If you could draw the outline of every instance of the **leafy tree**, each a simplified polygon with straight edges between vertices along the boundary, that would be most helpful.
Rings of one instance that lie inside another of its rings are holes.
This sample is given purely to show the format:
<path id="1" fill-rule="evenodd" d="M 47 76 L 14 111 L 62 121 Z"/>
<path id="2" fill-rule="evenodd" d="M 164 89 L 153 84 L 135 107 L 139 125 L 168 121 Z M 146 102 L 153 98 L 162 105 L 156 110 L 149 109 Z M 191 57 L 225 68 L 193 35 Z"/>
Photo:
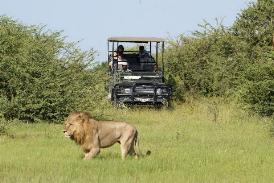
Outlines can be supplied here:
<path id="1" fill-rule="evenodd" d="M 248 107 L 261 114 L 266 115 L 272 115 L 274 112 L 274 102 L 273 98 L 274 84 L 274 53 L 272 45 L 274 25 L 273 23 L 274 11 L 274 4 L 273 0 L 259 0 L 250 4 L 248 8 L 244 10 L 238 15 L 237 19 L 232 27 L 225 27 L 217 21 L 217 25 L 213 26 L 206 22 L 201 25 L 202 30 L 194 32 L 190 37 L 182 35 L 176 40 L 171 40 L 167 52 L 167 59 L 168 80 L 175 84 L 175 98 L 180 99 L 184 98 L 184 95 L 188 93 L 195 95 L 231 97 L 238 96 L 239 101 L 244 102 Z"/>
<path id="2" fill-rule="evenodd" d="M 73 43 L 66 43 L 60 32 L 54 32 L 46 30 L 42 27 L 32 26 L 25 26 L 7 17 L 0 17 L 0 102 L 0 112 L 6 118 L 15 118 L 33 121 L 36 120 L 58 120 L 63 118 L 69 111 L 80 109 L 82 105 L 79 101 L 83 101 L 90 96 L 90 88 L 97 79 L 95 75 L 92 75 L 93 59 L 94 51 L 83 52 Z"/>
<path id="3" fill-rule="evenodd" d="M 173 41 L 168 45 L 170 45 L 167 51 L 167 57 L 168 59 L 167 64 L 169 73 L 175 78 L 177 85 L 182 91 L 184 93 L 190 92 L 191 93 L 201 94 L 207 96 L 222 96 L 230 93 L 232 89 L 236 87 L 238 82 L 239 77 L 241 77 L 241 72 L 246 62 L 245 53 L 246 44 L 238 40 L 235 36 L 231 34 L 231 30 L 221 25 L 214 27 L 207 23 L 200 26 L 204 29 L 200 32 L 196 31 L 192 36 L 187 37 L 182 35 L 179 40 Z"/>
<path id="4" fill-rule="evenodd" d="M 241 12 L 234 24 L 232 28 L 234 34 L 239 40 L 244 41 L 247 45 L 247 58 L 249 61 L 245 67 L 246 69 L 244 73 L 245 81 L 242 85 L 240 90 L 241 96 L 241 100 L 249 104 L 249 108 L 264 115 L 272 115 L 274 112 L 274 54 L 273 47 L 274 13 L 274 0 L 259 0 L 256 2 L 251 3 L 249 7 Z"/>
<path id="5" fill-rule="evenodd" d="M 242 39 L 246 42 L 252 47 L 257 46 L 263 47 L 268 46 L 272 46 L 272 42 L 274 26 L 274 19 L 273 21 L 274 13 L 274 1 L 272 0 L 257 0 L 256 2 L 252 2 L 247 9 L 244 9 L 238 16 L 232 28 L 233 28 L 233 32 L 238 38 Z"/>

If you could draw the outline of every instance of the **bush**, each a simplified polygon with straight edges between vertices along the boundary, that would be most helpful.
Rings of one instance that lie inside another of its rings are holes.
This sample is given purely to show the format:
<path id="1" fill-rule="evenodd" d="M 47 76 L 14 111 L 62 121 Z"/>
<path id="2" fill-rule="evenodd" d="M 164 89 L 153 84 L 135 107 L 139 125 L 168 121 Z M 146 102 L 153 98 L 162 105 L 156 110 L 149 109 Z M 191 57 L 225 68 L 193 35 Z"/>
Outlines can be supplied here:
<path id="1" fill-rule="evenodd" d="M 265 62 L 261 62 L 261 64 L 255 64 L 257 65 L 252 64 L 248 70 L 247 68 L 246 79 L 246 80 L 242 85 L 239 92 L 240 92 L 240 100 L 248 104 L 248 108 L 252 109 L 260 114 L 268 116 L 272 115 L 274 112 L 274 62 L 271 60 L 267 61 L 267 59 Z"/>
<path id="2" fill-rule="evenodd" d="M 206 24 L 202 26 L 205 31 L 203 32 L 197 32 L 190 37 L 182 36 L 178 40 L 170 42 L 167 52 L 167 69 L 172 78 L 176 81 L 176 90 L 185 93 L 191 92 L 190 93 L 208 96 L 218 96 L 229 95 L 233 89 L 237 86 L 239 79 L 242 77 L 241 72 L 245 66 L 246 62 L 244 49 L 245 50 L 246 43 L 239 41 L 236 37 L 231 34 L 231 30 L 220 25 L 216 28 L 206 23 Z M 177 92 L 174 97 L 178 97 Z"/>
<path id="3" fill-rule="evenodd" d="M 3 117 L 0 112 L 0 136 L 3 135 L 7 135 L 8 134 L 7 129 L 8 131 L 8 123 Z"/>
<path id="4" fill-rule="evenodd" d="M 267 115 L 268 116 L 274 114 L 274 64 L 273 37 L 274 23 L 273 25 L 274 1 L 272 0 L 259 0 L 256 2 L 252 2 L 249 7 L 241 12 L 234 24 L 232 28 L 233 29 L 233 33 L 240 41 L 244 41 L 247 45 L 246 54 L 249 61 L 245 66 L 244 73 L 244 80 L 241 84 L 239 88 L 241 101 L 243 101 L 248 104 L 249 108 L 263 115 Z"/>
<path id="5" fill-rule="evenodd" d="M 238 95 L 241 102 L 248 104 L 249 108 L 263 115 L 273 115 L 274 67 L 274 53 L 272 45 L 274 25 L 273 22 L 273 16 L 274 2 L 271 0 L 259 0 L 256 2 L 252 2 L 247 9 L 243 10 L 239 15 L 233 26 L 230 28 L 225 27 L 217 21 L 217 25 L 213 26 L 206 22 L 200 26 L 201 30 L 195 32 L 190 36 L 181 35 L 177 40 L 171 40 L 167 49 L 167 67 L 168 75 L 167 79 L 176 86 L 174 95 L 176 99 L 183 99 L 187 95 L 219 96 L 224 97 L 234 97 Z"/>
<path id="6" fill-rule="evenodd" d="M 6 119 L 10 119 L 14 118 L 31 121 L 40 120 L 48 120 L 52 121 L 62 119 L 69 111 L 82 109 L 84 103 L 91 102 L 87 99 L 92 95 L 96 95 L 90 89 L 101 81 L 97 76 L 93 74 L 94 61 L 93 56 L 95 52 L 91 51 L 84 52 L 77 48 L 75 44 L 71 43 L 66 43 L 60 32 L 52 32 L 40 27 L 23 25 L 7 17 L 0 17 L 0 102 L 1 104 L 0 111 Z"/>

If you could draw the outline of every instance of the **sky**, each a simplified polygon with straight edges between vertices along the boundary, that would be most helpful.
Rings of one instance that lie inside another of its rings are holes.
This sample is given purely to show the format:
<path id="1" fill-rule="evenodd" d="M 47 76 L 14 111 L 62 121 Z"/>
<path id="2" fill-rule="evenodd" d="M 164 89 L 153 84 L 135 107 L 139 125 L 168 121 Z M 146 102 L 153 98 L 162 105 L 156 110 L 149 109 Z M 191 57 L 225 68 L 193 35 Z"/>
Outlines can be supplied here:
<path id="1" fill-rule="evenodd" d="M 175 38 L 181 34 L 189 34 L 198 29 L 198 25 L 205 20 L 214 25 L 216 18 L 222 19 L 225 26 L 231 26 L 240 10 L 246 8 L 251 0 L 23 0 L 0 0 L 0 15 L 6 15 L 22 23 L 29 25 L 46 25 L 47 29 L 55 31 L 63 31 L 63 35 L 67 37 L 67 41 L 78 42 L 78 46 L 84 50 L 88 50 L 92 48 L 97 51 L 96 60 L 101 61 L 106 60 L 107 38 L 113 36 L 149 36 L 167 38 Z"/>

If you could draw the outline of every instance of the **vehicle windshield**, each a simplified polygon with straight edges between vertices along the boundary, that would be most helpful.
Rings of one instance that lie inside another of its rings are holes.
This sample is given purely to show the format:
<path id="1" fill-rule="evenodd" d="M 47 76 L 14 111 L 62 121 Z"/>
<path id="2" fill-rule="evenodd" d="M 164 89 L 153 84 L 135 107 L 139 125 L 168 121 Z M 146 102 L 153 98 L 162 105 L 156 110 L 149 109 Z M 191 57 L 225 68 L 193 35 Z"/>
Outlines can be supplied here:
<path id="1" fill-rule="evenodd" d="M 156 63 L 153 57 L 148 53 L 144 55 L 141 55 L 137 53 L 125 53 L 124 56 L 125 60 L 126 60 L 128 65 L 128 69 L 133 72 L 137 71 L 150 72 L 154 72 L 156 69 Z"/>
<path id="2" fill-rule="evenodd" d="M 134 72 L 147 72 L 154 73 L 159 71 L 158 67 L 160 63 L 162 72 L 164 72 L 163 62 L 164 54 L 163 56 L 164 50 L 164 43 L 163 39 L 151 37 L 146 38 L 144 37 L 112 37 L 108 39 L 108 62 L 109 70 L 112 74 L 117 71 Z"/>
<path id="3" fill-rule="evenodd" d="M 141 71 L 142 72 L 156 72 L 157 68 L 157 64 L 150 51 L 146 51 L 144 47 L 145 46 L 139 46 L 139 51 L 134 50 L 136 51 L 127 50 L 127 48 L 125 51 L 123 46 L 121 49 L 114 52 L 111 52 L 109 56 L 109 62 L 110 70 L 114 71 L 117 70 L 121 70 L 135 72 Z"/>

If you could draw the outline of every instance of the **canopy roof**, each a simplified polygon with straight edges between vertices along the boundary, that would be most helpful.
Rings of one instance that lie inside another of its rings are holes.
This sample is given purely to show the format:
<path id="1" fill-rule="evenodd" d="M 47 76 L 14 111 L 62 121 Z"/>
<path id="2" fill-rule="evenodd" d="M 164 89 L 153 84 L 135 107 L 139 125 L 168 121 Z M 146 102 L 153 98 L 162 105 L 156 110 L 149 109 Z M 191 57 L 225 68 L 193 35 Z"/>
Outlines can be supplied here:
<path id="1" fill-rule="evenodd" d="M 112 37 L 108 38 L 108 41 L 111 42 L 131 42 L 140 43 L 155 42 L 164 42 L 164 39 L 155 37 Z"/>

